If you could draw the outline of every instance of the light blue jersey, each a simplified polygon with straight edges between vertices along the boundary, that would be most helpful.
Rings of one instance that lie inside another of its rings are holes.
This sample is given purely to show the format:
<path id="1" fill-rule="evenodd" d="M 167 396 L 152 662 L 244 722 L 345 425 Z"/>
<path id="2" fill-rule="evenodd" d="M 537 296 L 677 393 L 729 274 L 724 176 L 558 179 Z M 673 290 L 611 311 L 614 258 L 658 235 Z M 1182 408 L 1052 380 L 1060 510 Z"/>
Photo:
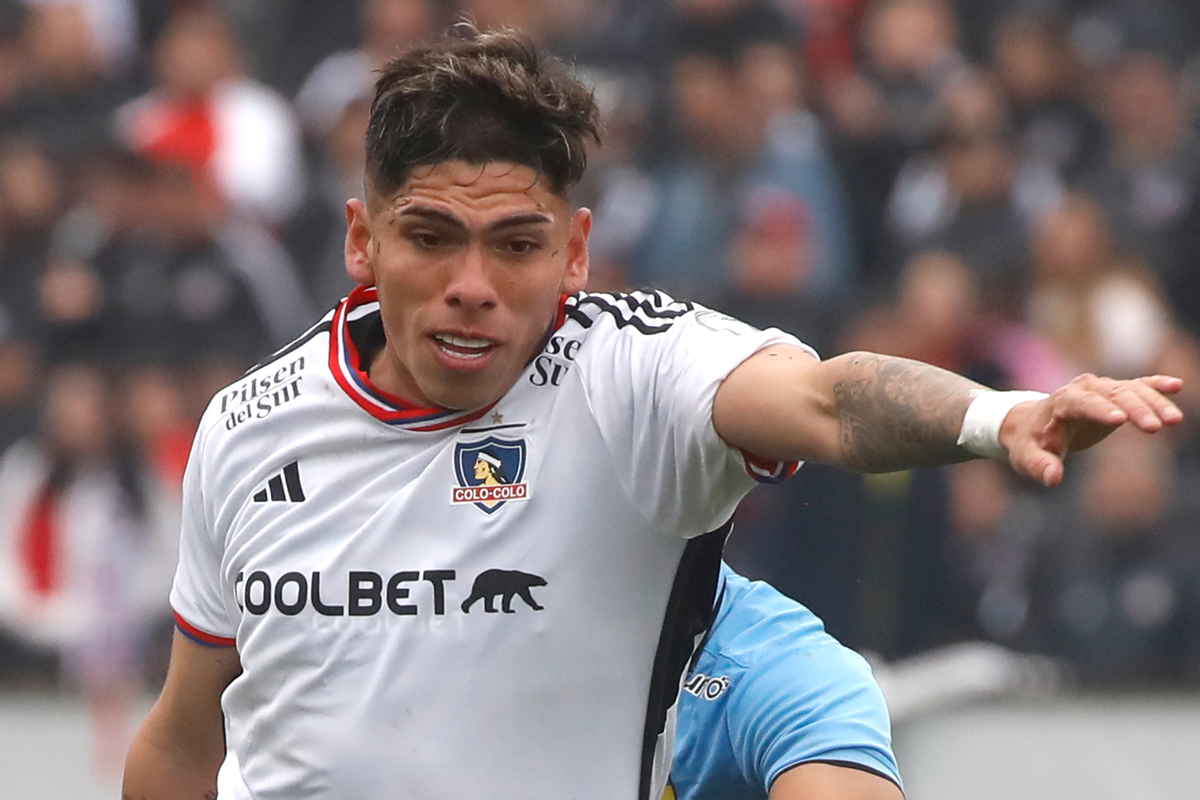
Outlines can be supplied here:
<path id="1" fill-rule="evenodd" d="M 898 768 L 891 747 L 890 724 L 885 701 L 866 661 L 825 632 L 822 621 L 809 610 L 762 582 L 751 582 L 722 564 L 724 591 L 717 619 L 694 671 L 689 675 L 679 704 L 677 736 L 671 778 L 678 800 L 764 800 L 775 777 L 801 762 L 822 761 L 863 768 L 900 783 Z"/>

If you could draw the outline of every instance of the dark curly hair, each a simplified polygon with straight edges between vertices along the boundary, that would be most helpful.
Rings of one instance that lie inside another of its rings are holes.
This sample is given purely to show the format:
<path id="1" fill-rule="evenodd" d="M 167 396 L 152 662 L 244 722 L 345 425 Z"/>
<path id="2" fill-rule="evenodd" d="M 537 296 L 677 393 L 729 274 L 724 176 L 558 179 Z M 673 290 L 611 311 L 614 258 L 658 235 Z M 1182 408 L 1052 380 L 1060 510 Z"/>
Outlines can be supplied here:
<path id="1" fill-rule="evenodd" d="M 600 140 L 600 116 L 593 93 L 576 79 L 563 61 L 541 52 L 515 30 L 482 31 L 462 22 L 443 40 L 409 49 L 379 71 L 366 139 L 366 174 L 369 189 L 386 196 L 399 190 L 418 166 L 456 160 L 474 164 L 502 161 L 526 165 L 546 179 L 553 193 L 562 196 L 583 177 L 587 161 L 585 139 Z"/>

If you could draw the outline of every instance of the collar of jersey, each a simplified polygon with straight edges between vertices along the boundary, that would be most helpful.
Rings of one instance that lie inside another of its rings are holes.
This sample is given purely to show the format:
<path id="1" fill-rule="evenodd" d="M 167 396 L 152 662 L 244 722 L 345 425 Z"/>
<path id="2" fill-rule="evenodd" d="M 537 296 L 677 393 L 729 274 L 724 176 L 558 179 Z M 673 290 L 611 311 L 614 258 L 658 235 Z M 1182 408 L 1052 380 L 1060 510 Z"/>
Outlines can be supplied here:
<path id="1" fill-rule="evenodd" d="M 359 352 L 350 335 L 349 322 L 380 312 L 375 287 L 356 287 L 339 305 L 334 313 L 330 341 L 329 367 L 337 383 L 354 402 L 374 417 L 386 423 L 412 431 L 438 431 L 470 422 L 481 417 L 493 407 L 495 402 L 479 409 L 466 411 L 436 407 L 421 407 L 410 403 L 375 386 L 361 363 Z"/>

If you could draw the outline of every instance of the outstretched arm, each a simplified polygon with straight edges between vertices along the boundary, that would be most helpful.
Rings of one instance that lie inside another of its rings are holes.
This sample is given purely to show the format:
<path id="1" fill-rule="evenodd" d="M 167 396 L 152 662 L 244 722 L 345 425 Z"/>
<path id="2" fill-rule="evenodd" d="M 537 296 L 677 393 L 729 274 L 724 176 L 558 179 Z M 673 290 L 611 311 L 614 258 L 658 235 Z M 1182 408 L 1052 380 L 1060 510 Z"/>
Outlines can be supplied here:
<path id="1" fill-rule="evenodd" d="M 925 465 L 953 463 L 978 456 L 958 443 L 967 407 L 987 388 L 959 375 L 919 361 L 857 351 L 819 362 L 796 347 L 774 346 L 757 353 L 734 370 L 720 386 L 714 402 L 713 417 L 717 432 L 729 443 L 757 456 L 777 460 L 818 460 L 865 472 L 883 472 Z M 1067 451 L 1090 446 L 1127 421 L 1149 433 L 1182 420 L 1182 413 L 1164 396 L 1179 391 L 1179 380 L 1161 375 L 1122 382 L 1085 374 L 1044 399 L 1017 404 L 1004 418 L 999 437 L 1014 470 L 1051 486 L 1062 480 L 1062 458 Z"/>
<path id="2" fill-rule="evenodd" d="M 220 702 L 221 693 L 241 671 L 237 650 L 232 647 L 208 647 L 191 641 L 177 631 L 173 641 L 170 665 L 163 692 L 135 736 L 126 762 L 122 800 L 211 800 L 216 797 L 216 775 L 225 754 L 224 725 Z"/>

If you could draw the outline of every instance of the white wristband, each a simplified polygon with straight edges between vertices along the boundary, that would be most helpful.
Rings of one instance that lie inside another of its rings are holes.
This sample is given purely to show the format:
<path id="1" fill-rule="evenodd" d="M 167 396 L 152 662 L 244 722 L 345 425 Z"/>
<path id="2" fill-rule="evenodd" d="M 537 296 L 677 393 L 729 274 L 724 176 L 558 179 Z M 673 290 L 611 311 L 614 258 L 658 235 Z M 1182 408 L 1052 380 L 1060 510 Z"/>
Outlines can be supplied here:
<path id="1" fill-rule="evenodd" d="M 989 391 L 981 392 L 972 400 L 965 414 L 957 444 L 975 454 L 986 458 L 1007 460 L 1008 453 L 999 441 L 1000 428 L 1009 411 L 1016 405 L 1023 402 L 1041 400 L 1047 397 L 1045 393 L 1033 391 Z"/>

